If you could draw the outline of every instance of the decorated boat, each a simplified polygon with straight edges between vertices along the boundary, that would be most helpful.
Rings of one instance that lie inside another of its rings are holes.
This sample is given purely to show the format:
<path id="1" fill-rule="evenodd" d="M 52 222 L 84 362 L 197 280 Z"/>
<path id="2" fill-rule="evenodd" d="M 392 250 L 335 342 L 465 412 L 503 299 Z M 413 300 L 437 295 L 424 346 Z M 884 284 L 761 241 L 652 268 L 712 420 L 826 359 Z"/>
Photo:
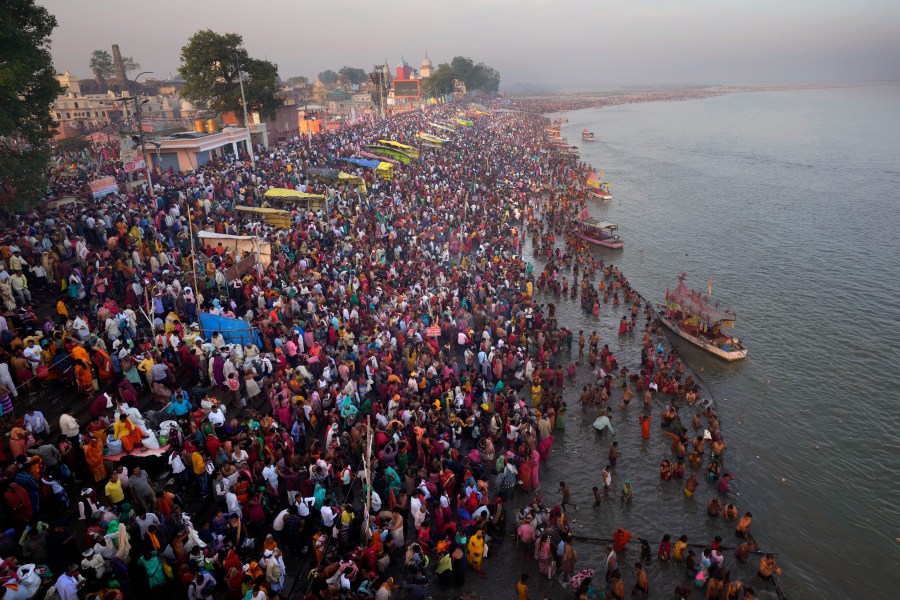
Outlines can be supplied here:
<path id="1" fill-rule="evenodd" d="M 595 135 L 593 132 L 589 132 L 587 129 L 583 129 L 582 132 L 582 140 L 585 141 L 595 141 Z"/>
<path id="2" fill-rule="evenodd" d="M 579 216 L 576 226 L 576 235 L 589 243 L 600 246 L 613 249 L 620 249 L 624 247 L 624 241 L 617 235 L 618 225 L 614 223 L 598 220 L 590 216 L 586 207 Z"/>
<path id="3" fill-rule="evenodd" d="M 589 195 L 595 199 L 600 200 L 607 201 L 612 199 L 612 195 L 609 189 L 610 183 L 602 180 L 602 172 L 600 173 L 593 173 L 586 178 L 585 185 Z"/>
<path id="4" fill-rule="evenodd" d="M 674 291 L 666 290 L 666 303 L 657 305 L 657 313 L 661 323 L 677 335 L 706 351 L 727 361 L 734 361 L 746 358 L 748 352 L 739 339 L 732 336 L 728 330 L 734 326 L 736 315 L 734 311 L 720 308 L 717 302 L 713 302 L 710 298 L 712 291 L 712 280 L 709 281 L 706 295 L 685 286 L 686 274 L 682 273 L 678 278 L 679 282 Z"/>

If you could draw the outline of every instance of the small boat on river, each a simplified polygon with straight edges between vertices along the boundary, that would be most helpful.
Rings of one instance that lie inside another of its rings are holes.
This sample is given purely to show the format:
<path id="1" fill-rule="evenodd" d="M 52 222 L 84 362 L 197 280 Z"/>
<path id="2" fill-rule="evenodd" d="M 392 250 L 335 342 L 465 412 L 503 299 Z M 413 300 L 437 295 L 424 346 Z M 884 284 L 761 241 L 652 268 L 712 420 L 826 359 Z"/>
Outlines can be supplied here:
<path id="1" fill-rule="evenodd" d="M 585 181 L 585 186 L 591 197 L 598 200 L 608 201 L 612 199 L 612 195 L 609 189 L 609 183 L 601 180 L 602 174 L 592 173 Z"/>
<path id="2" fill-rule="evenodd" d="M 624 247 L 624 241 L 617 235 L 618 225 L 614 223 L 598 220 L 590 216 L 586 208 L 580 214 L 576 227 L 577 227 L 576 235 L 582 239 L 592 244 L 613 249 L 620 249 Z"/>
<path id="3" fill-rule="evenodd" d="M 583 129 L 582 134 L 582 140 L 585 141 L 595 141 L 595 135 L 593 132 L 589 132 L 587 129 Z"/>
<path id="4" fill-rule="evenodd" d="M 657 313 L 661 323 L 677 335 L 704 350 L 727 361 L 746 359 L 748 352 L 739 339 L 732 336 L 728 330 L 733 326 L 737 315 L 734 311 L 720 308 L 716 302 L 711 301 L 711 279 L 705 296 L 696 290 L 688 289 L 685 284 L 686 274 L 682 273 L 678 278 L 680 283 L 672 293 L 667 288 L 665 304 L 657 305 Z"/>

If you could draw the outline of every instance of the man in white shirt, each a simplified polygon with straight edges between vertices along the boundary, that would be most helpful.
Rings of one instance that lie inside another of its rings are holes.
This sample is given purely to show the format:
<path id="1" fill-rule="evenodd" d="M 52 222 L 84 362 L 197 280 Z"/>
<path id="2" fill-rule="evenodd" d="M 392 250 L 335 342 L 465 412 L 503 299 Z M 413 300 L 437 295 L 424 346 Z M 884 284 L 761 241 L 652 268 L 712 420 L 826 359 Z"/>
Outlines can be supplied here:
<path id="1" fill-rule="evenodd" d="M 9 282 L 18 306 L 24 306 L 30 304 L 32 300 L 26 277 L 21 272 L 16 271 L 11 277 Z"/>
<path id="2" fill-rule="evenodd" d="M 275 465 L 270 458 L 266 458 L 266 465 L 262 471 L 262 476 L 263 478 L 275 493 L 277 496 L 278 490 L 278 471 Z"/>
<path id="3" fill-rule="evenodd" d="M 63 413 L 59 418 L 60 433 L 68 438 L 68 441 L 74 444 L 77 444 L 80 433 L 78 422 L 73 416 L 67 413 Z"/>
<path id="4" fill-rule="evenodd" d="M 60 600 L 78 600 L 79 581 L 78 576 L 78 566 L 73 564 L 68 567 L 65 573 L 58 578 L 55 585 Z"/>
<path id="5" fill-rule="evenodd" d="M 23 354 L 32 370 L 32 374 L 36 374 L 36 369 L 42 362 L 42 354 L 40 348 L 36 347 L 33 339 L 29 339 L 28 342 L 27 347 L 23 349 Z"/>
<path id="6" fill-rule="evenodd" d="M 138 525 L 141 535 L 142 540 L 145 536 L 150 525 L 159 525 L 160 522 L 156 514 L 151 512 L 146 512 L 145 508 L 140 508 L 135 516 L 134 521 Z"/>
<path id="7" fill-rule="evenodd" d="M 218 404 L 214 404 L 210 410 L 208 417 L 209 422 L 216 428 L 224 426 L 225 417 L 220 409 Z"/>
<path id="8" fill-rule="evenodd" d="M 81 569 L 87 572 L 92 569 L 98 580 L 103 578 L 106 573 L 106 563 L 105 559 L 94 551 L 93 547 L 90 547 L 82 553 L 83 558 L 81 562 Z"/>
<path id="9" fill-rule="evenodd" d="M 170 455 L 168 461 L 169 464 L 172 469 L 172 472 L 178 486 L 179 491 L 184 492 L 188 486 L 188 477 L 186 471 L 186 467 L 179 452 L 173 451 Z"/>
<path id="10" fill-rule="evenodd" d="M 273 521 L 272 529 L 276 532 L 281 532 L 284 528 L 284 520 L 290 509 L 286 508 L 277 514 Z"/>
<path id="11" fill-rule="evenodd" d="M 242 512 L 240 503 L 235 493 L 233 488 L 231 488 L 226 495 L 226 506 L 229 514 L 238 516 L 239 518 L 242 517 Z"/>
<path id="12" fill-rule="evenodd" d="M 37 437 L 42 437 L 49 432 L 49 426 L 42 412 L 30 407 L 25 412 L 24 421 L 27 429 L 33 433 Z"/>
<path id="13" fill-rule="evenodd" d="M 330 528 L 334 526 L 335 515 L 333 510 L 328 505 L 324 505 L 320 510 L 320 512 L 323 524 L 326 528 Z"/>

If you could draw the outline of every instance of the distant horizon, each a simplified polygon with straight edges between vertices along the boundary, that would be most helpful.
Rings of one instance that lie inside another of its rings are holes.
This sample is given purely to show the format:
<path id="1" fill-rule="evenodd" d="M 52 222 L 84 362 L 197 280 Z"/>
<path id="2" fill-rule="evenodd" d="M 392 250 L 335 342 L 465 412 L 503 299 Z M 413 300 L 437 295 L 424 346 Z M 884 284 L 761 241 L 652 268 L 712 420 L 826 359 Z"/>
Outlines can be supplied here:
<path id="1" fill-rule="evenodd" d="M 447 5 L 394 0 L 390 4 L 337 0 L 311 8 L 302 4 L 260 0 L 252 7 L 235 0 L 219 0 L 214 4 L 158 0 L 151 4 L 96 0 L 75 3 L 68 0 L 36 0 L 59 20 L 50 44 L 56 69 L 90 79 L 89 60 L 92 50 L 107 50 L 115 43 L 159 79 L 177 73 L 181 49 L 200 28 L 240 34 L 250 55 L 277 63 L 282 79 L 302 75 L 314 80 L 318 72 L 349 66 L 371 71 L 372 65 L 386 60 L 392 70 L 403 58 L 416 69 L 427 54 L 435 66 L 461 54 L 499 70 L 502 89 L 527 85 L 560 88 L 595 86 L 724 85 L 732 80 L 751 84 L 816 82 L 889 81 L 900 79 L 900 1 L 862 0 L 852 4 L 836 0 L 736 0 L 724 4 L 715 0 L 637 0 L 624 4 L 609 0 L 459 0 Z"/>
<path id="2" fill-rule="evenodd" d="M 527 88 L 555 90 L 571 90 L 588 92 L 592 91 L 613 90 L 635 90 L 693 88 L 728 87 L 789 87 L 800 88 L 805 86 L 810 87 L 850 87 L 872 85 L 900 85 L 900 78 L 895 79 L 887 79 L 832 81 L 769 81 L 747 82 L 705 83 L 704 82 L 680 83 L 671 82 L 665 83 L 642 83 L 591 85 L 574 83 L 566 84 L 542 84 L 526 82 L 518 82 L 506 85 L 501 84 L 501 93 L 505 89 Z"/>

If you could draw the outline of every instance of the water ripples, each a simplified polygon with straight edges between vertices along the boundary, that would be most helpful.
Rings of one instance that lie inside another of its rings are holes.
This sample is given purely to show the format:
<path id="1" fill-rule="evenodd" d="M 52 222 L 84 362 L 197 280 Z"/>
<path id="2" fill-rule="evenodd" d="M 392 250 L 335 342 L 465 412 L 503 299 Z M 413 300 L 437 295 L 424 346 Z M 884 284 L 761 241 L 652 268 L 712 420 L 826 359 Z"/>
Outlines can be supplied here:
<path id="1" fill-rule="evenodd" d="M 593 213 L 618 223 L 627 248 L 619 255 L 607 255 L 649 299 L 660 299 L 682 269 L 699 288 L 712 275 L 717 299 L 738 312 L 737 333 L 749 344 L 750 360 L 741 365 L 724 365 L 690 348 L 679 347 L 717 397 L 729 441 L 729 467 L 737 471 L 742 502 L 757 515 L 756 537 L 782 554 L 790 598 L 815 598 L 824 585 L 842 596 L 890 597 L 900 584 L 900 551 L 895 539 L 900 533 L 900 444 L 896 443 L 900 417 L 897 406 L 900 308 L 900 212 L 896 211 L 900 129 L 895 108 L 900 102 L 900 87 L 723 96 L 703 101 L 652 104 L 571 113 L 563 134 L 574 141 L 583 126 L 596 132 L 600 143 L 582 145 L 582 158 L 603 170 L 616 198 L 609 206 L 592 206 Z M 633 445 L 625 456 L 651 472 L 637 480 L 652 502 L 635 504 L 627 515 L 611 515 L 649 529 L 705 529 L 707 519 L 652 479 L 664 448 Z M 561 322 L 588 331 L 593 322 L 578 309 L 560 308 Z M 603 444 L 586 437 L 593 452 L 605 457 Z"/>

